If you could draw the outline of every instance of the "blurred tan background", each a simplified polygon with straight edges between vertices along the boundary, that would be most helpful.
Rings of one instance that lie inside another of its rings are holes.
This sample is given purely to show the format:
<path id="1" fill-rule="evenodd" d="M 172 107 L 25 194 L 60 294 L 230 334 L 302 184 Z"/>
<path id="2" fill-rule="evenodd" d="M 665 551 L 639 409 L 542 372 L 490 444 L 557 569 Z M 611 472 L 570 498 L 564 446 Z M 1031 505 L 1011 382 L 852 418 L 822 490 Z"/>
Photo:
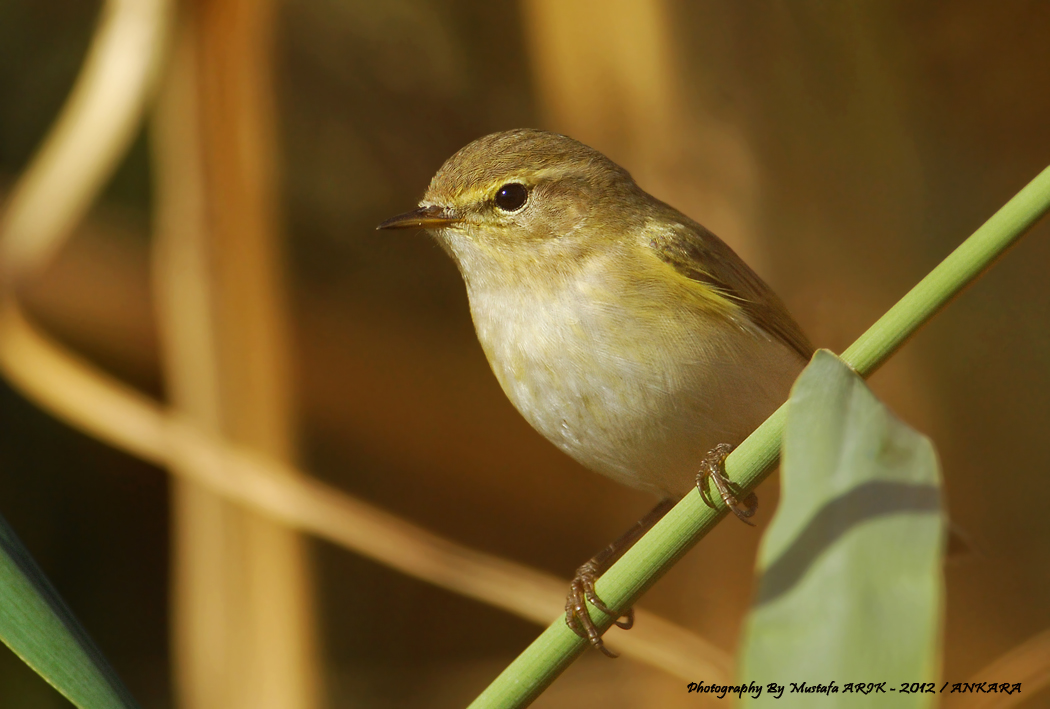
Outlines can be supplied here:
<path id="1" fill-rule="evenodd" d="M 476 343 L 461 282 L 451 262 L 424 234 L 374 232 L 377 222 L 412 207 L 443 160 L 470 140 L 496 130 L 529 125 L 564 132 L 605 152 L 632 172 L 643 187 L 704 223 L 739 251 L 782 296 L 815 343 L 839 352 L 1050 160 L 1050 4 L 1035 2 L 908 3 L 558 2 L 295 0 L 252 14 L 243 3 L 201 0 L 184 5 L 183 22 L 198 28 L 195 50 L 180 33 L 170 60 L 196 50 L 198 126 L 219 126 L 201 139 L 208 210 L 243 210 L 261 221 L 221 227 L 266 232 L 275 248 L 262 257 L 274 277 L 262 283 L 281 322 L 260 337 L 278 339 L 276 367 L 288 380 L 262 399 L 279 399 L 277 420 L 230 434 L 272 446 L 323 480 L 459 542 L 568 577 L 580 564 L 636 520 L 654 501 L 578 467 L 530 429 L 503 397 Z M 871 385 L 902 417 L 933 439 L 942 459 L 951 518 L 971 538 L 974 553 L 948 566 L 943 679 L 963 682 L 1009 649 L 1050 627 L 1050 453 L 1044 443 L 1050 417 L 1050 226 L 1045 221 L 876 375 Z M 17 530 L 145 707 L 222 706 L 186 687 L 185 630 L 171 621 L 190 618 L 183 562 L 186 494 L 162 472 L 64 427 L 3 384 L 0 390 L 0 511 Z M 300 685 L 283 706 L 451 707 L 464 705 L 539 632 L 538 626 L 410 578 L 323 542 L 283 539 L 208 562 L 222 575 L 243 556 L 282 546 L 298 572 L 287 593 Z M 26 297 L 27 309 L 61 340 L 119 377 L 180 407 L 209 412 L 170 367 L 171 343 L 158 335 L 157 315 L 174 296 L 151 276 L 151 244 L 168 230 L 192 229 L 193 210 L 157 187 L 176 174 L 186 135 L 171 127 L 187 104 L 169 75 L 160 94 L 165 113 L 151 118 L 86 223 Z M 0 185 L 11 185 L 48 129 L 82 62 L 100 6 L 66 0 L 9 0 L 0 5 Z M 723 523 L 654 589 L 641 604 L 732 653 L 750 597 L 753 553 L 778 496 L 773 479 L 760 490 L 759 530 Z M 536 706 L 686 706 L 684 682 L 626 659 L 610 662 L 589 652 Z M 0 706 L 63 706 L 63 701 L 7 652 L 0 652 Z M 257 355 L 249 336 L 215 372 L 235 379 Z M 222 170 L 244 159 L 262 184 L 243 187 Z M 249 322 L 256 300 L 232 300 L 229 323 Z M 222 122 L 244 104 L 258 120 L 247 127 Z M 236 280 L 240 255 L 235 249 L 222 258 Z M 211 662 L 236 672 L 220 652 Z"/>

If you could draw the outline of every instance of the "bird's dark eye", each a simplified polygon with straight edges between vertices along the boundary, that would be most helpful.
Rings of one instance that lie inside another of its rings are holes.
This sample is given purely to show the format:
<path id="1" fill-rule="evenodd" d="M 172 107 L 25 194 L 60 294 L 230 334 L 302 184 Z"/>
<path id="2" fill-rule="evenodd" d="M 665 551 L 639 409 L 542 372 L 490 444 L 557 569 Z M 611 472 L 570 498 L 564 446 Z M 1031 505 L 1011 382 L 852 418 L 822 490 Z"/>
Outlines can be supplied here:
<path id="1" fill-rule="evenodd" d="M 495 197 L 495 204 L 502 210 L 506 212 L 512 212 L 516 211 L 524 206 L 528 198 L 528 192 L 525 186 L 519 183 L 508 183 L 499 188 Z"/>

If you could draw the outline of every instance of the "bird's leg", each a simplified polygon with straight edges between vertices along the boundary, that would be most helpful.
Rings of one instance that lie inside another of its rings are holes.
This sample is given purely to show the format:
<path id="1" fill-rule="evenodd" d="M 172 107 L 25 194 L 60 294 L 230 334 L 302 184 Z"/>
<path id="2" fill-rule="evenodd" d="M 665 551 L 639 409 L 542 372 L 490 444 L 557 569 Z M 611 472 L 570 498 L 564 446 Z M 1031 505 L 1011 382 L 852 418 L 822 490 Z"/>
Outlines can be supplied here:
<path id="1" fill-rule="evenodd" d="M 741 490 L 739 485 L 730 481 L 726 475 L 724 464 L 727 457 L 733 451 L 734 446 L 724 443 L 718 445 L 708 453 L 701 465 L 696 481 L 697 488 L 704 502 L 710 507 L 715 507 L 710 495 L 708 482 L 713 481 L 725 505 L 742 521 L 749 525 L 754 526 L 749 520 L 755 513 L 758 503 L 758 498 L 754 492 L 749 493 L 743 501 L 743 506 L 737 497 Z"/>
<path id="2" fill-rule="evenodd" d="M 628 629 L 634 624 L 633 608 L 629 609 L 621 616 L 607 606 L 595 593 L 595 582 L 613 563 L 673 507 L 675 501 L 665 498 L 631 528 L 577 570 L 566 603 L 566 624 L 579 636 L 588 639 L 592 646 L 613 659 L 618 656 L 605 647 L 602 637 L 590 616 L 587 601 L 605 614 L 619 618 L 614 622 L 619 628 Z"/>

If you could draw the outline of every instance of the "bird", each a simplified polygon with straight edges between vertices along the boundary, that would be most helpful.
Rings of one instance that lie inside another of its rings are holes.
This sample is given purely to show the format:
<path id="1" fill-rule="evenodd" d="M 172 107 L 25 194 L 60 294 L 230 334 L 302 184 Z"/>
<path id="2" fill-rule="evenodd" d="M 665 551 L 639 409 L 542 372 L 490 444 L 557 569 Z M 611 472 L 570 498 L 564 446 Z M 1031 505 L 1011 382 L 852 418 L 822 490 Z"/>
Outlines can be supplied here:
<path id="1" fill-rule="evenodd" d="M 725 243 L 699 223 L 641 189 L 629 172 L 596 150 L 566 136 L 535 129 L 518 129 L 485 135 L 460 149 L 437 170 L 416 209 L 384 221 L 377 229 L 424 229 L 454 261 L 464 281 L 477 337 L 498 382 L 511 403 L 539 433 L 585 467 L 661 498 L 650 514 L 577 570 L 566 603 L 566 623 L 595 648 L 612 657 L 591 617 L 588 602 L 628 629 L 634 623 L 631 609 L 619 616 L 604 604 L 593 588 L 601 573 L 694 486 L 713 508 L 708 485 L 713 482 L 724 504 L 746 523 L 758 504 L 753 492 L 739 501 L 740 488 L 726 478 L 723 463 L 729 452 L 786 400 L 792 384 L 813 354 L 813 346 L 772 289 Z"/>

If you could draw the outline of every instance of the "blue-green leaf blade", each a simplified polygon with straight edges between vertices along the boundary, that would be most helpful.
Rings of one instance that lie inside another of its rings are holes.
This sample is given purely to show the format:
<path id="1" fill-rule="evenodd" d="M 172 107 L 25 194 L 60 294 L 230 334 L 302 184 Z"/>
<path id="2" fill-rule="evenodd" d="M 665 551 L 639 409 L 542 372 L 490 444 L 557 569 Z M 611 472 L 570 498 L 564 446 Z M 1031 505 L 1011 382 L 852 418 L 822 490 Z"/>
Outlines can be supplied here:
<path id="1" fill-rule="evenodd" d="M 840 706 L 926 707 L 935 704 L 936 693 L 902 693 L 901 684 L 938 682 L 943 598 L 942 562 L 946 527 L 942 509 L 939 467 L 932 443 L 897 419 L 877 400 L 860 377 L 830 352 L 819 351 L 792 389 L 783 443 L 781 504 L 762 542 L 758 562 L 758 593 L 745 626 L 741 656 L 740 681 L 766 685 L 772 681 L 787 687 L 779 701 L 769 697 L 768 689 L 748 704 L 776 703 L 777 707 Z M 791 690 L 804 682 L 810 687 L 835 683 L 834 701 Z M 846 683 L 883 683 L 885 693 L 844 694 Z"/>
<path id="2" fill-rule="evenodd" d="M 78 622 L 10 526 L 0 516 L 0 639 L 37 673 L 75 705 L 83 709 L 137 709 L 137 704 L 83 628 Z"/>

